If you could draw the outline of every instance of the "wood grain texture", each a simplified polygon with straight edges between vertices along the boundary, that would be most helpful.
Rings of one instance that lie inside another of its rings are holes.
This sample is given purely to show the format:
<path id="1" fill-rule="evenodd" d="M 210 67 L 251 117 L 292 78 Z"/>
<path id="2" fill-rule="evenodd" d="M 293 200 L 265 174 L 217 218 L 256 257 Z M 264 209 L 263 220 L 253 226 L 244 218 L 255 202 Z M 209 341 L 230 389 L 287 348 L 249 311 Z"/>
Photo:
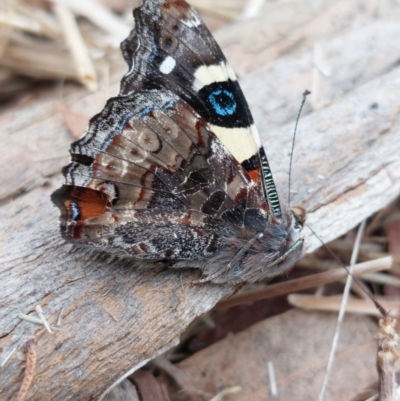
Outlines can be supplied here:
<path id="1" fill-rule="evenodd" d="M 130 269 L 129 262 L 113 261 L 86 250 L 71 252 L 71 246 L 63 244 L 58 232 L 58 216 L 48 197 L 61 183 L 60 168 L 67 163 L 70 137 L 59 114 L 55 113 L 52 102 L 61 100 L 71 109 L 89 116 L 101 109 L 107 97 L 117 92 L 118 82 L 126 68 L 120 58 L 112 66 L 111 84 L 93 96 L 73 86 L 67 86 L 62 93 L 56 87 L 40 93 L 24 105 L 1 111 L 2 185 L 0 189 L 0 281 L 2 285 L 0 300 L 0 364 L 14 351 L 23 350 L 26 340 L 33 336 L 36 340 L 37 362 L 36 373 L 29 395 L 29 400 L 95 400 L 116 381 L 178 342 L 180 334 L 194 318 L 210 309 L 221 298 L 232 293 L 234 288 L 209 285 L 191 287 L 190 282 L 197 276 L 195 272 L 137 271 Z M 398 18 L 400 6 L 392 3 L 391 12 L 373 12 L 367 7 L 360 11 L 359 3 L 326 1 L 320 2 L 292 2 L 297 8 L 281 17 L 282 32 L 271 34 L 278 24 L 265 19 L 269 9 L 255 20 L 233 24 L 217 34 L 234 69 L 240 72 L 240 81 L 257 122 L 283 202 L 287 197 L 287 172 L 294 121 L 304 88 L 312 90 L 313 96 L 300 123 L 294 161 L 292 204 L 302 204 L 309 212 L 308 223 L 326 241 L 341 235 L 395 198 L 400 192 L 400 150 L 399 117 L 400 69 L 397 65 Z M 0 370 L 0 399 L 9 399 L 16 393 L 23 376 L 23 364 L 15 351 Z M 35 308 L 39 303 L 55 331 L 51 335 L 41 326 L 17 319 L 19 312 L 36 317 Z M 319 245 L 305 228 L 308 252 Z M 347 15 L 347 19 L 333 19 L 339 15 Z M 297 18 L 301 4 L 302 19 Z M 255 31 L 260 26 L 271 27 Z"/>

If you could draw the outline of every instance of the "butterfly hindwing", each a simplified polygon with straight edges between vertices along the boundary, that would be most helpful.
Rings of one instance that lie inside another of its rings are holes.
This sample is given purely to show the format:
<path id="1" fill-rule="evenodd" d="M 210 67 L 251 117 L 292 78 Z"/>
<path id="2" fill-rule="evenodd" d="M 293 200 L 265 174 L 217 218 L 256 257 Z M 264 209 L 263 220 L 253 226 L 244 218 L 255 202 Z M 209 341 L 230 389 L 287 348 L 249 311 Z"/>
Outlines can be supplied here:
<path id="1" fill-rule="evenodd" d="M 130 96 L 110 99 L 102 112 L 91 120 L 86 136 L 71 145 L 72 162 L 64 169 L 65 187 L 52 197 L 64 211 L 65 219 L 64 236 L 82 243 L 96 244 L 102 247 L 121 248 L 128 253 L 145 257 L 163 255 L 163 247 L 178 249 L 175 237 L 166 236 L 171 242 L 152 240 L 153 246 L 137 247 L 139 232 L 157 229 L 158 234 L 166 230 L 174 230 L 181 233 L 201 229 L 190 241 L 186 238 L 185 245 L 193 248 L 192 257 L 197 257 L 201 249 L 209 249 L 207 238 L 217 243 L 216 219 L 228 219 L 238 227 L 243 227 L 249 210 L 267 208 L 259 187 L 220 142 L 203 119 L 188 105 L 169 91 L 143 90 Z M 123 233 L 131 232 L 129 242 Z M 76 187 L 86 188 L 79 191 L 70 191 Z M 225 230 L 221 220 L 219 230 Z"/>

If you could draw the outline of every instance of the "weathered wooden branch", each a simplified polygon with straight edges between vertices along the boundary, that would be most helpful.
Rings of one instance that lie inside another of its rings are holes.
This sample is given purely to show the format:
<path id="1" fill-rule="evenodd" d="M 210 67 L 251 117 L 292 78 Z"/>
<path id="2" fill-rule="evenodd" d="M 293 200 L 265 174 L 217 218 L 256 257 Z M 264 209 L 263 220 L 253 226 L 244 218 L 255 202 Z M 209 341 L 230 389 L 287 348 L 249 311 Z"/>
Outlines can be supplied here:
<path id="1" fill-rule="evenodd" d="M 0 399 L 9 399 L 16 394 L 23 376 L 24 362 L 17 357 L 30 337 L 36 338 L 37 368 L 29 394 L 29 400 L 96 400 L 115 382 L 177 343 L 182 332 L 194 318 L 210 309 L 221 298 L 232 293 L 235 288 L 212 285 L 190 286 L 197 273 L 189 271 L 137 271 L 130 268 L 128 261 L 113 260 L 86 250 L 74 251 L 60 239 L 58 228 L 58 213 L 49 200 L 50 193 L 61 184 L 60 168 L 68 161 L 67 152 L 71 139 L 59 114 L 55 112 L 52 103 L 59 91 L 46 91 L 22 106 L 5 110 L 0 114 L 2 154 L 1 160 L 0 219 L 2 229 L 0 235 L 0 365 Z M 347 1 L 334 6 L 321 8 L 320 14 L 310 11 L 301 17 L 301 26 L 294 24 L 291 32 L 286 23 L 284 33 L 272 40 L 262 28 L 268 25 L 267 13 L 252 21 L 238 23 L 228 28 L 230 42 L 225 40 L 224 31 L 219 33 L 233 67 L 239 66 L 240 80 L 253 112 L 266 149 L 283 202 L 287 199 L 287 173 L 294 122 L 304 89 L 312 89 L 314 96 L 301 120 L 295 152 L 292 182 L 292 204 L 302 204 L 308 211 L 308 223 L 326 242 L 341 235 L 390 202 L 400 193 L 400 70 L 396 65 L 400 24 L 383 23 L 365 8 L 362 22 L 357 30 L 348 29 L 350 25 L 326 27 L 328 10 L 350 7 Z M 113 65 L 112 85 L 103 92 L 89 95 L 82 90 L 67 86 L 63 100 L 71 109 L 91 115 L 102 108 L 108 93 L 116 93 L 119 79 L 126 69 L 121 60 Z M 17 318 L 20 313 L 36 317 L 36 305 L 41 305 L 52 330 L 52 335 L 42 326 Z M 318 240 L 305 228 L 308 252 L 319 246 Z M 236 49 L 246 49 L 246 57 L 254 56 L 255 63 L 241 61 L 242 55 Z M 244 27 L 252 31 L 257 39 L 245 33 Z M 293 43 L 295 32 L 302 38 Z M 259 61 L 262 53 L 265 63 Z"/>

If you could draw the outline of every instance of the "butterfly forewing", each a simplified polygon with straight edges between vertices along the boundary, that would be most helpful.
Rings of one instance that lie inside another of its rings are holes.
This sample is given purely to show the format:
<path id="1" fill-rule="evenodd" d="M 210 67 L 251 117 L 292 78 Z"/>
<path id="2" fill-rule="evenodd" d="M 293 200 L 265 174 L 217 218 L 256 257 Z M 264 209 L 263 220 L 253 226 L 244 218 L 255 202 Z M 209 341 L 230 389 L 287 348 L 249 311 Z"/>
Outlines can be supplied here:
<path id="1" fill-rule="evenodd" d="M 141 89 L 158 87 L 170 89 L 194 108 L 210 125 L 213 131 L 236 159 L 241 163 L 253 157 L 251 168 L 255 170 L 260 168 L 259 159 L 254 157 L 260 149 L 260 140 L 246 101 L 235 77 L 220 48 L 196 12 L 183 1 L 148 1 L 134 11 L 136 28 L 122 45 L 123 54 L 130 67 L 128 72 L 121 82 L 121 94 L 125 95 Z M 248 162 L 245 167 L 250 167 Z"/>

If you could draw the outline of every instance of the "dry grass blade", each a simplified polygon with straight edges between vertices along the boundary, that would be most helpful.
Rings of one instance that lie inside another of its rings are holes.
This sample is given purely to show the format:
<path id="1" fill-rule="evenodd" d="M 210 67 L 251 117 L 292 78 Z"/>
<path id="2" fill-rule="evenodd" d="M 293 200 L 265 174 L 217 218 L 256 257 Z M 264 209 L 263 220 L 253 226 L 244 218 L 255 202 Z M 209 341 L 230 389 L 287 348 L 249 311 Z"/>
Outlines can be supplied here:
<path id="1" fill-rule="evenodd" d="M 265 0 L 248 0 L 245 6 L 241 16 L 242 19 L 248 19 L 253 18 L 258 15 L 258 14 L 265 2 Z"/>
<path id="2" fill-rule="evenodd" d="M 180 388 L 189 393 L 193 391 L 190 379 L 185 372 L 180 369 L 165 358 L 159 357 L 152 361 L 152 364 L 156 366 L 163 371 L 169 375 L 177 384 Z"/>
<path id="3" fill-rule="evenodd" d="M 131 28 L 121 19 L 115 15 L 108 9 L 99 3 L 88 0 L 53 0 L 54 3 L 67 8 L 71 10 L 74 14 L 82 16 L 86 18 L 116 39 L 116 44 L 119 45 L 119 42 L 128 36 Z"/>
<path id="4" fill-rule="evenodd" d="M 36 34 L 40 34 L 40 24 L 36 21 L 27 19 L 20 15 L 16 14 L 12 8 L 6 4 L 2 4 L 0 8 L 0 25 L 6 26 L 12 28 L 23 30 L 27 32 Z M 12 11 L 10 14 L 10 9 Z"/>
<path id="5" fill-rule="evenodd" d="M 3 56 L 3 55 L 9 44 L 11 34 L 13 30 L 13 29 L 12 25 L 7 24 L 6 21 L 12 19 L 14 15 L 13 8 L 2 5 L 0 8 L 0 34 L 1 32 L 0 39 L 0 60 Z"/>
<path id="6" fill-rule="evenodd" d="M 361 224 L 358 230 L 353 251 L 351 258 L 349 271 L 349 275 L 347 278 L 346 284 L 343 292 L 343 296 L 340 308 L 331 349 L 325 375 L 323 384 L 318 399 L 320 401 L 322 401 L 324 398 L 328 383 L 329 378 L 333 364 L 335 354 L 338 344 L 341 326 L 342 324 L 350 292 L 353 279 L 354 266 L 357 260 L 359 252 L 360 246 L 366 223 L 365 219 Z"/>
<path id="7" fill-rule="evenodd" d="M 234 387 L 227 388 L 223 390 L 219 393 L 210 399 L 210 401 L 223 401 L 225 398 L 225 396 L 228 396 L 232 394 L 235 394 L 241 391 L 241 387 L 239 386 L 232 386 Z"/>
<path id="8" fill-rule="evenodd" d="M 4 358 L 0 365 L 0 366 L 2 369 L 11 358 L 16 351 L 17 349 L 16 347 L 12 349 Z"/>
<path id="9" fill-rule="evenodd" d="M 8 24 L 24 31 L 38 35 L 57 39 L 61 37 L 62 33 L 54 17 L 41 9 L 39 10 L 21 1 L 15 0 L 3 0 L 5 4 L 6 4 L 14 10 L 13 18 L 7 20 L 7 24 Z"/>
<path id="10" fill-rule="evenodd" d="M 54 4 L 54 10 L 61 24 L 64 34 L 65 39 L 68 45 L 74 59 L 76 68 L 80 82 L 86 86 L 90 91 L 96 91 L 98 86 L 95 68 L 90 58 L 85 44 L 82 37 L 74 16 L 68 8 L 60 4 Z"/>
<path id="11" fill-rule="evenodd" d="M 394 275 L 375 273 L 369 273 L 365 275 L 364 274 L 363 279 L 372 283 L 374 283 L 384 285 L 389 285 L 395 287 L 400 288 L 400 278 L 393 276 Z"/>
<path id="12" fill-rule="evenodd" d="M 12 46 L 8 46 L 0 60 L 0 64 L 12 71 L 19 74 L 35 78 L 44 79 L 54 79 L 67 78 L 77 80 L 77 73 L 71 60 L 70 57 L 61 52 L 53 46 L 41 46 L 30 40 L 25 43 L 14 41 Z"/>
<path id="13" fill-rule="evenodd" d="M 212 0 L 192 0 L 190 3 L 198 10 L 204 11 L 204 12 L 227 19 L 235 20 L 240 18 L 245 3 L 243 0 L 239 0 L 219 1 L 216 5 L 216 2 Z"/>
<path id="14" fill-rule="evenodd" d="M 325 297 L 305 294 L 289 294 L 288 299 L 289 303 L 293 306 L 309 310 L 315 310 L 339 312 L 342 300 L 342 295 L 328 296 Z M 346 308 L 346 312 L 361 314 L 366 314 L 380 317 L 381 314 L 369 299 L 363 299 L 349 298 Z M 400 312 L 400 305 L 398 300 L 389 300 L 379 300 L 380 304 L 387 310 L 390 310 L 390 315 L 397 316 Z"/>
<path id="15" fill-rule="evenodd" d="M 265 288 L 265 289 L 239 294 L 230 299 L 219 302 L 216 306 L 217 309 L 221 309 L 243 304 L 250 303 L 259 300 L 269 298 L 319 286 L 325 284 L 335 282 L 347 277 L 348 273 L 342 268 L 338 268 L 324 272 L 284 282 L 271 285 Z M 360 276 L 367 273 L 390 269 L 393 261 L 391 256 L 354 265 L 353 276 Z"/>

